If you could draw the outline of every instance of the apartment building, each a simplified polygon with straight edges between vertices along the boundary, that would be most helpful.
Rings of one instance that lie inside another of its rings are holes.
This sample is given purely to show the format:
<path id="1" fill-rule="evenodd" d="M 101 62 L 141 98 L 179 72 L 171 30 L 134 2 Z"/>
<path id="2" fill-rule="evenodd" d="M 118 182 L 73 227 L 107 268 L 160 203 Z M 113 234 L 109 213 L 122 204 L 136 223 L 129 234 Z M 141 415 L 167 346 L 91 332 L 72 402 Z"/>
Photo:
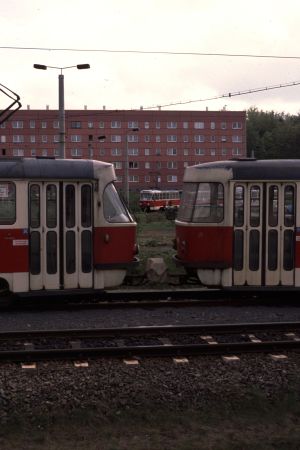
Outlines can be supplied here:
<path id="1" fill-rule="evenodd" d="M 127 171 L 130 191 L 137 191 L 148 188 L 181 189 L 184 170 L 187 166 L 210 161 L 246 157 L 246 111 L 174 111 L 152 110 L 90 110 L 86 109 L 80 110 L 65 110 L 65 158 L 91 158 L 113 163 L 116 169 L 117 185 L 122 191 Z M 17 111 L 9 120 L 0 126 L 0 157 L 59 157 L 61 137 L 58 110 L 31 110 L 28 105 L 27 109 Z"/>

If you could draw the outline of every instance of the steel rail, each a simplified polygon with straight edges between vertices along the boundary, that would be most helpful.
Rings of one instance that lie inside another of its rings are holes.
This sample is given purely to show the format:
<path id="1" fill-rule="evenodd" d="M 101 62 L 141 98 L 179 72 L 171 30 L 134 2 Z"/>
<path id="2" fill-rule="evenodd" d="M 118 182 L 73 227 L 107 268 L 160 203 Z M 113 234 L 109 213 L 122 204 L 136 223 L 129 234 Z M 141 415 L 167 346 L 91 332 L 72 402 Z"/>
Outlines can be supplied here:
<path id="1" fill-rule="evenodd" d="M 32 361 L 64 359 L 74 359 L 98 357 L 138 357 L 145 356 L 152 357 L 181 356 L 214 355 L 218 354 L 229 355 L 253 352 L 265 353 L 273 351 L 291 351 L 300 349 L 300 341 L 295 341 L 283 341 L 249 342 L 238 343 L 202 344 L 165 345 L 135 346 L 106 347 L 71 349 L 49 349 L 0 351 L 0 360 L 3 361 L 25 362 Z"/>
<path id="2" fill-rule="evenodd" d="M 248 333 L 259 331 L 300 331 L 300 322 L 277 322 L 237 323 L 208 324 L 186 325 L 173 325 L 123 327 L 81 329 L 29 330 L 0 332 L 0 340 L 17 339 L 36 339 L 48 337 L 64 338 L 77 337 L 92 337 L 118 335 L 138 335 L 182 333 L 191 334 L 199 333 L 204 334 L 210 333 L 211 334 L 221 333 L 225 334 Z"/>

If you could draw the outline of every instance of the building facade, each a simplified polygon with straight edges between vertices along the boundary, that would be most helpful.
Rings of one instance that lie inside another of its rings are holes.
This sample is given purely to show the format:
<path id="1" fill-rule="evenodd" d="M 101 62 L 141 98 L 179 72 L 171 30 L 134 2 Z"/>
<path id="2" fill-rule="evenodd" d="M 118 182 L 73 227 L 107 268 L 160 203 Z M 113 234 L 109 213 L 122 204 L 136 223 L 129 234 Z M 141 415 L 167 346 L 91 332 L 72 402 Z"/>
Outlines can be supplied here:
<path id="1" fill-rule="evenodd" d="M 113 163 L 116 169 L 117 185 L 121 190 L 124 188 L 126 175 L 128 175 L 129 189 L 133 191 L 150 188 L 167 189 L 181 189 L 185 167 L 204 162 L 246 157 L 246 111 L 190 111 L 134 110 L 84 110 L 65 110 L 65 158 L 91 158 Z M 58 110 L 31 110 L 28 106 L 27 110 L 19 110 L 6 122 L 0 126 L 0 157 L 59 157 L 61 139 Z"/>

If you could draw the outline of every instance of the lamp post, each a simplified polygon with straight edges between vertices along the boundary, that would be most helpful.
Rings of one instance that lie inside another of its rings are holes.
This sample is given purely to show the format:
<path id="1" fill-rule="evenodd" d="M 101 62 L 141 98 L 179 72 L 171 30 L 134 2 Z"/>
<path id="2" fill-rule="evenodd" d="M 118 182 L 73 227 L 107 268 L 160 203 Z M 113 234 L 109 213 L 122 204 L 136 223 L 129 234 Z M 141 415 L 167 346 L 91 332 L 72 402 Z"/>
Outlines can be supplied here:
<path id="1" fill-rule="evenodd" d="M 128 206 L 129 208 L 129 170 L 128 151 L 128 139 L 129 135 L 128 132 L 125 136 L 126 141 L 125 158 L 125 198 Z M 134 132 L 138 132 L 139 130 L 139 128 L 132 128 L 131 131 Z"/>
<path id="2" fill-rule="evenodd" d="M 60 132 L 59 147 L 59 153 L 61 158 L 65 159 L 65 118 L 64 97 L 64 76 L 62 72 L 63 70 L 71 68 L 76 68 L 80 70 L 85 69 L 89 69 L 91 65 L 87 64 L 81 64 L 70 66 L 61 67 L 41 65 L 42 64 L 34 64 L 33 67 L 40 70 L 46 70 L 49 68 L 57 69 L 61 71 L 58 77 L 59 85 L 59 128 Z"/>

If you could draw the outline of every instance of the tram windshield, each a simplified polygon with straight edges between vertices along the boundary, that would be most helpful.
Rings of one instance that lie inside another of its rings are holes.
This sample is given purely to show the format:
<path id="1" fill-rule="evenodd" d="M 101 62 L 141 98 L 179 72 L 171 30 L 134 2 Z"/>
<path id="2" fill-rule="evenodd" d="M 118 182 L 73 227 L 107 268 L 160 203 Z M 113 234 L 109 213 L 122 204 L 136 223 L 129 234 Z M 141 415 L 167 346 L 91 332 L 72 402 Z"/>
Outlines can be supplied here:
<path id="1" fill-rule="evenodd" d="M 134 222 L 126 207 L 122 202 L 116 189 L 113 183 L 109 183 L 104 191 L 103 198 L 103 206 L 104 216 L 107 221 L 113 223 L 117 223 Z"/>
<path id="2" fill-rule="evenodd" d="M 178 220 L 190 222 L 202 223 L 217 223 L 223 221 L 224 211 L 224 189 L 222 183 L 185 183 L 183 189 L 182 197 L 178 214 Z"/>

